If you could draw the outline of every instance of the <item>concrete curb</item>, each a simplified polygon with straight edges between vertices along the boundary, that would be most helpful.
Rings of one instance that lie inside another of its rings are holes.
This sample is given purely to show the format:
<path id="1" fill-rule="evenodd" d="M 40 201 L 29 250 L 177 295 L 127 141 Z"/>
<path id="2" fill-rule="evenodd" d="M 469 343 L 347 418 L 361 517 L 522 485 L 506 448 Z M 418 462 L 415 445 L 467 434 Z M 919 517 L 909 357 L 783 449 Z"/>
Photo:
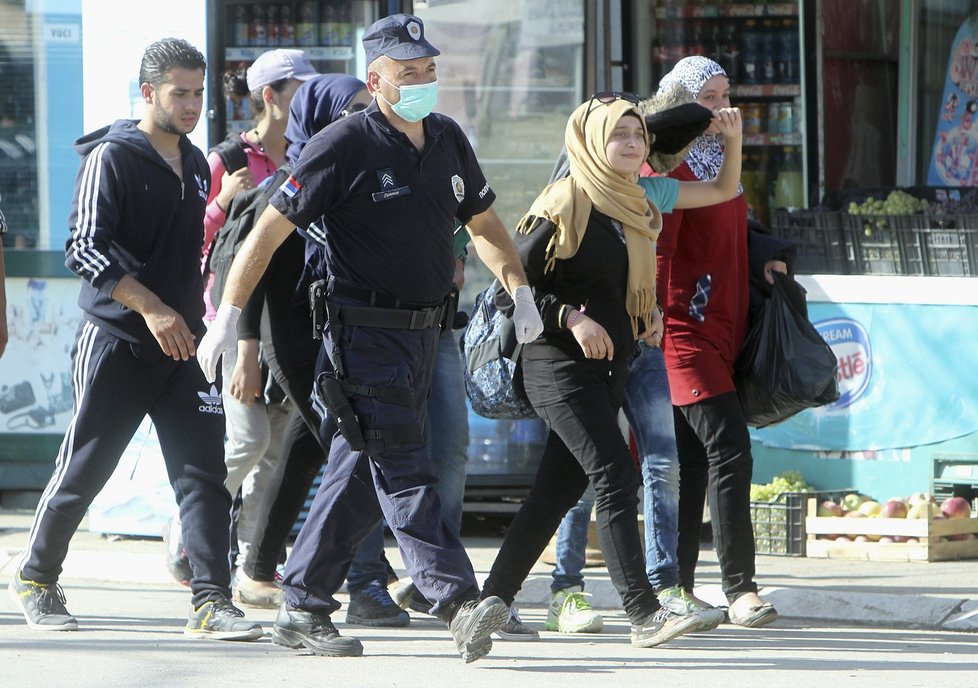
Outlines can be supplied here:
<path id="1" fill-rule="evenodd" d="M 851 624 L 883 627 L 978 632 L 978 601 L 968 599 L 932 597 L 923 595 L 849 592 L 803 587 L 765 587 L 760 590 L 761 597 L 775 605 L 781 618 L 807 621 L 827 621 L 839 624 Z M 551 578 L 547 576 L 530 576 L 517 597 L 518 604 L 525 607 L 547 607 L 549 603 Z M 589 580 L 586 586 L 592 606 L 599 610 L 621 610 L 620 600 L 611 582 L 605 579 Z M 717 606 L 726 605 L 719 585 L 707 585 L 696 588 L 697 597 Z"/>

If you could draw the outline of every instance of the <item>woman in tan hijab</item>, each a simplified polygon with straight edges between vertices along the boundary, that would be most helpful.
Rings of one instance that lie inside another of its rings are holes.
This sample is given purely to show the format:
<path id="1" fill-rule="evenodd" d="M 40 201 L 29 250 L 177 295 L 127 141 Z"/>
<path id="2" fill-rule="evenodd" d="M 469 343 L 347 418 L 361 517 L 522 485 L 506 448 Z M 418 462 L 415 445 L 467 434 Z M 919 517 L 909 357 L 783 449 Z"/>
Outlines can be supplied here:
<path id="1" fill-rule="evenodd" d="M 484 587 L 484 596 L 497 595 L 510 605 L 529 571 L 545 547 L 566 511 L 577 502 L 589 482 L 595 488 L 598 537 L 609 572 L 631 623 L 631 644 L 651 648 L 698 626 L 698 622 L 661 608 L 647 578 L 637 516 L 639 477 L 617 422 L 629 364 L 639 339 L 656 346 L 661 339 L 662 323 L 655 296 L 655 240 L 661 227 L 661 215 L 639 184 L 639 170 L 648 155 L 649 136 L 633 95 L 616 93 L 596 97 L 574 110 L 564 133 L 571 175 L 546 187 L 519 224 L 516 243 L 545 325 L 543 336 L 523 347 L 522 367 L 527 397 L 550 430 L 532 491 L 511 525 Z M 660 192 L 675 202 L 679 184 L 662 179 Z"/>

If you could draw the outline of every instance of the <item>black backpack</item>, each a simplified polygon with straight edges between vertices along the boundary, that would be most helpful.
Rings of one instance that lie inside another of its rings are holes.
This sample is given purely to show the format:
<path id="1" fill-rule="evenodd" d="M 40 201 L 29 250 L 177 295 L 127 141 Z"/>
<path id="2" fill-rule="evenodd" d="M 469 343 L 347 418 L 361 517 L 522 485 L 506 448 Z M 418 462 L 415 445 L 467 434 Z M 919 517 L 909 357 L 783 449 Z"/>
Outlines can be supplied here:
<path id="1" fill-rule="evenodd" d="M 225 223 L 216 236 L 208 258 L 208 268 L 215 276 L 210 292 L 211 303 L 217 308 L 220 304 L 224 287 L 234 258 L 253 227 L 258 218 L 268 205 L 269 199 L 288 178 L 291 173 L 291 168 L 287 163 L 277 170 L 274 174 L 252 189 L 238 193 L 231 201 L 227 210 Z"/>

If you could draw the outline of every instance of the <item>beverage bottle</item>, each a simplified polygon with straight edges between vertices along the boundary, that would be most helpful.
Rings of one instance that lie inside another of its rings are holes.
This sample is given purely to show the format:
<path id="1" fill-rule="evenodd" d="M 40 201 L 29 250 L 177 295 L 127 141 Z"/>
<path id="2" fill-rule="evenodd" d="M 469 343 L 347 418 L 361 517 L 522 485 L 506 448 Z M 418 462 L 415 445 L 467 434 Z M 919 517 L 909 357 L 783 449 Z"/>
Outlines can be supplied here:
<path id="1" fill-rule="evenodd" d="M 308 0 L 298 4 L 298 10 L 296 26 L 296 44 L 303 47 L 310 47 L 318 45 L 319 5 L 318 0 Z"/>
<path id="2" fill-rule="evenodd" d="M 277 4 L 269 4 L 266 8 L 266 35 L 267 45 L 271 47 L 278 47 L 280 44 L 280 6 Z"/>
<path id="3" fill-rule="evenodd" d="M 320 43 L 324 46 L 331 46 L 335 45 L 336 34 L 334 1 L 330 0 L 324 0 L 320 3 L 319 16 L 319 37 Z"/>
<path id="4" fill-rule="evenodd" d="M 761 76 L 760 81 L 763 83 L 777 83 L 777 71 L 776 64 L 778 48 L 778 35 L 775 30 L 775 22 L 772 20 L 764 20 L 761 36 Z"/>
<path id="5" fill-rule="evenodd" d="M 749 20 L 745 22 L 744 29 L 741 34 L 741 77 L 743 82 L 749 84 L 756 84 L 761 82 L 761 37 L 756 20 Z"/>
<path id="6" fill-rule="evenodd" d="M 800 155 L 793 147 L 785 147 L 784 152 L 784 157 L 776 178 L 774 200 L 775 207 L 794 208 L 800 208 L 803 204 L 803 184 Z"/>
<path id="7" fill-rule="evenodd" d="M 693 23 L 689 42 L 684 52 L 684 56 L 689 55 L 706 55 L 706 50 L 704 36 L 705 28 L 702 21 L 697 20 Z"/>
<path id="8" fill-rule="evenodd" d="M 262 5 L 253 5 L 251 21 L 249 33 L 250 45 L 258 47 L 263 47 L 268 46 L 266 30 L 266 8 Z"/>
<path id="9" fill-rule="evenodd" d="M 279 43 L 282 46 L 292 46 L 296 45 L 295 20 L 293 12 L 293 7 L 291 3 L 285 3 L 280 6 Z"/>
<path id="10" fill-rule="evenodd" d="M 740 78 L 741 64 L 741 47 L 740 37 L 737 24 L 734 22 L 729 22 L 723 28 L 721 40 L 722 47 L 720 53 L 722 65 L 726 71 L 730 80 L 735 82 Z"/>
<path id="11" fill-rule="evenodd" d="M 757 208 L 757 190 L 756 185 L 757 181 L 756 176 L 757 156 L 753 154 L 748 154 L 743 156 L 743 161 L 741 179 L 741 184 L 743 188 L 745 199 L 748 203 L 756 212 Z"/>
<path id="12" fill-rule="evenodd" d="M 755 171 L 754 180 L 756 204 L 755 210 L 762 223 L 768 224 L 768 200 L 770 192 L 769 183 L 771 176 L 770 170 L 772 157 L 768 148 L 762 148 L 755 158 Z"/>
<path id="13" fill-rule="evenodd" d="M 232 14 L 232 21 L 233 31 L 229 34 L 232 38 L 233 45 L 239 47 L 250 46 L 250 34 L 251 10 L 250 6 L 242 4 L 233 5 Z"/>
<path id="14" fill-rule="evenodd" d="M 337 5 L 335 16 L 336 40 L 336 45 L 351 46 L 353 43 L 353 34 L 352 9 L 348 3 L 342 2 Z"/>
<path id="15" fill-rule="evenodd" d="M 782 24 L 780 49 L 783 54 L 784 74 L 783 83 L 798 83 L 800 79 L 800 64 L 798 22 L 792 19 L 785 19 Z"/>

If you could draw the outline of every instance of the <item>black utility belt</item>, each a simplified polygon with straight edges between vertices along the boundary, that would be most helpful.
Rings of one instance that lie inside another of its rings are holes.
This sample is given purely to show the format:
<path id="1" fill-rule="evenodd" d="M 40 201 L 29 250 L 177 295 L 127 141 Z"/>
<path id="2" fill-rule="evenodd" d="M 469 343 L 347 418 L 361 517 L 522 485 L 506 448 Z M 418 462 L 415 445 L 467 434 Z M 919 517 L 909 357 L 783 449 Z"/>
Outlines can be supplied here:
<path id="1" fill-rule="evenodd" d="M 432 326 L 441 324 L 445 318 L 446 310 L 446 304 L 416 310 L 342 304 L 327 301 L 327 311 L 330 317 L 337 317 L 340 322 L 346 325 L 396 329 L 422 330 Z"/>

